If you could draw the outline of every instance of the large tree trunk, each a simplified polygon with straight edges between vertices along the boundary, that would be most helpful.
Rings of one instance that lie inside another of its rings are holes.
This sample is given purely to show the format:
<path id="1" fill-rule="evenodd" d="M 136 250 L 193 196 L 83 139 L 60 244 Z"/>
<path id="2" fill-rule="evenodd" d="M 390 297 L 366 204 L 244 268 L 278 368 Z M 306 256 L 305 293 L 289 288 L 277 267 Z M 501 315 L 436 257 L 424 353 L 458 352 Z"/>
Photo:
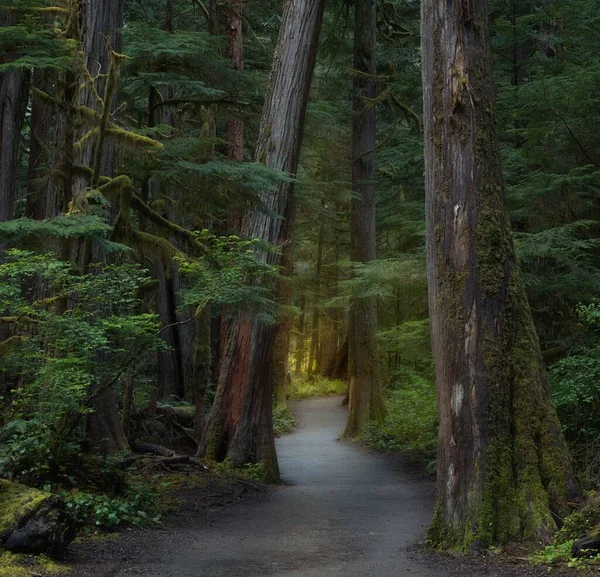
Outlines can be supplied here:
<path id="1" fill-rule="evenodd" d="M 24 120 L 29 88 L 28 84 L 28 73 L 22 70 L 14 70 L 0 74 L 0 222 L 5 222 L 12 219 L 16 198 L 16 175 L 22 124 Z M 3 372 L 0 376 L 0 396 L 8 398 L 8 392 L 12 386 L 11 379 Z M 6 15 L 0 10 L 1 25 L 9 26 L 16 23 L 16 14 L 10 12 Z M 9 331 L 7 327 L 0 327 L 0 342 L 5 341 L 9 336 Z M 17 55 L 0 55 L 0 63 L 7 63 Z M 4 260 L 4 253 L 7 247 L 0 242 L 0 265 Z"/>
<path id="2" fill-rule="evenodd" d="M 124 0 L 83 0 L 82 7 L 84 65 L 92 78 L 108 72 L 111 55 L 106 45 L 107 40 L 112 51 L 121 52 Z M 117 396 L 113 388 L 108 388 L 99 394 L 93 405 L 94 412 L 88 416 L 87 429 L 91 447 L 104 453 L 109 453 L 129 449 L 129 447 L 118 412 Z M 113 177 L 116 169 L 116 144 L 109 140 L 104 141 L 98 136 L 94 139 L 88 139 L 80 146 L 75 164 L 93 169 L 96 174 L 90 179 L 79 174 L 75 179 L 73 192 L 74 196 L 81 194 L 87 185 L 98 183 L 93 181 L 100 174 Z M 78 96 L 79 104 L 100 112 L 100 106 L 88 78 Z M 97 94 L 110 96 L 109 101 L 104 104 L 112 111 L 116 105 L 116 94 L 106 95 L 102 82 L 96 85 Z M 85 264 L 88 256 L 84 254 L 81 261 Z M 95 394 L 92 386 L 91 394 Z M 89 126 L 83 130 L 90 130 Z"/>
<path id="3" fill-rule="evenodd" d="M 29 73 L 24 70 L 11 70 L 0 74 L 0 222 L 12 220 L 16 197 L 16 174 L 22 125 L 25 117 L 29 86 Z M 3 26 L 10 26 L 15 24 L 17 20 L 16 12 L 10 11 L 5 15 L 0 11 Z M 0 56 L 0 63 L 4 64 L 16 58 L 17 54 L 5 54 Z M 0 263 L 3 258 L 3 248 L 0 244 Z"/>
<path id="4" fill-rule="evenodd" d="M 374 100 L 376 96 L 375 76 L 376 72 L 376 0 L 364 0 L 355 3 L 355 31 L 353 119 L 353 149 L 352 180 L 355 196 L 352 200 L 351 213 L 351 257 L 354 262 L 365 263 L 376 259 L 376 221 L 375 152 L 376 141 Z M 372 297 L 364 298 L 359 295 L 354 298 L 351 305 L 349 328 L 349 412 L 345 435 L 355 436 L 364 430 L 370 421 L 383 419 L 385 408 L 380 382 L 377 334 L 377 301 Z"/>
<path id="5" fill-rule="evenodd" d="M 224 360 L 215 402 L 210 415 L 203 446 L 208 457 L 219 460 L 230 457 L 234 465 L 263 462 L 267 478 L 274 481 L 279 478 L 272 426 L 273 358 L 275 326 L 263 324 L 256 316 L 242 311 L 233 322 L 229 334 L 227 355 Z M 272 73 L 261 122 L 256 160 L 271 168 L 295 174 L 297 169 L 309 92 L 324 8 L 324 0 L 293 0 L 285 3 Z M 288 182 L 262 194 L 259 202 L 245 217 L 242 229 L 243 236 L 259 238 L 267 242 L 281 246 L 286 240 L 282 218 L 289 218 L 292 204 L 293 186 Z M 260 251 L 258 257 L 274 265 L 280 265 L 280 255 Z"/>
<path id="6" fill-rule="evenodd" d="M 422 49 L 424 90 L 429 300 L 438 392 L 440 430 L 438 452 L 437 501 L 430 536 L 437 546 L 467 550 L 474 547 L 519 540 L 548 541 L 563 513 L 567 486 L 571 478 L 568 455 L 547 384 L 537 338 L 516 261 L 508 213 L 505 207 L 500 159 L 494 124 L 493 86 L 487 2 L 453 2 L 424 0 L 422 7 Z"/>
<path id="7" fill-rule="evenodd" d="M 111 51 L 119 53 L 122 48 L 122 36 L 124 0 L 83 0 L 81 4 L 82 8 L 84 65 L 89 76 L 81 78 L 82 84 L 78 99 L 80 105 L 102 113 L 102 107 L 109 107 L 111 113 L 115 110 L 117 102 L 116 90 L 105 95 L 106 83 L 101 76 L 93 84 L 91 79 L 95 79 L 100 75 L 106 75 L 110 67 Z M 76 164 L 81 166 L 99 170 L 99 174 L 110 177 L 114 176 L 116 165 L 116 143 L 111 139 L 104 140 L 99 133 L 93 138 L 85 139 L 76 156 Z M 77 173 L 74 185 L 74 196 L 80 195 L 92 183 L 90 177 L 82 173 Z M 85 123 L 78 137 L 80 138 L 94 127 Z M 109 97 L 109 102 L 99 103 L 96 95 Z"/>

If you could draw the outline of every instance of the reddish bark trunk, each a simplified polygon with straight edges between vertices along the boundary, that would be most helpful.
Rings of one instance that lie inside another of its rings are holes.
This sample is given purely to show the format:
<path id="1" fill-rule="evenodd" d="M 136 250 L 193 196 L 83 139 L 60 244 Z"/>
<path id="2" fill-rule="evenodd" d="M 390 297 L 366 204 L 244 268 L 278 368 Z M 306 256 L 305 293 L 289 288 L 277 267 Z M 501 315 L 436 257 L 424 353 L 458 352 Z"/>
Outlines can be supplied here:
<path id="1" fill-rule="evenodd" d="M 275 326 L 263 324 L 254 316 L 244 312 L 238 315 L 230 330 L 228 351 L 224 361 L 216 397 L 211 413 L 203 446 L 208 456 L 220 460 L 230 455 L 233 465 L 262 462 L 268 479 L 276 481 L 279 477 L 272 426 L 273 354 Z M 316 50 L 324 9 L 324 0 L 294 0 L 285 3 L 274 64 L 262 117 L 256 156 L 256 160 L 272 168 L 295 174 L 297 169 L 309 92 L 316 55 Z M 276 216 L 291 218 L 293 186 L 289 183 L 283 183 L 274 190 L 265 191 L 261 196 L 260 201 L 245 217 L 242 232 L 244 236 L 259 238 L 269 243 L 281 246 L 286 240 L 284 221 Z M 279 255 L 260 251 L 257 257 L 276 265 L 281 264 Z"/>

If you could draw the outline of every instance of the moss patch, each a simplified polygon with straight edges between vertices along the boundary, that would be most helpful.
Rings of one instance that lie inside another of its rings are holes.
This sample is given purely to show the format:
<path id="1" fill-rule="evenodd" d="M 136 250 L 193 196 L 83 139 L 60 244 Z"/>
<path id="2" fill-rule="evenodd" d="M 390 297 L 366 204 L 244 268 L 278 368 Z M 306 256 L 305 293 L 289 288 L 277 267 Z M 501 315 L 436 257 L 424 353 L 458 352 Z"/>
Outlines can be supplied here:
<path id="1" fill-rule="evenodd" d="M 0 555 L 0 577 L 30 577 L 33 575 L 65 575 L 70 571 L 69 567 L 65 565 L 51 560 L 47 557 L 43 555 L 37 557 L 28 555 L 13 554 L 8 552 L 2 552 Z"/>
<path id="2" fill-rule="evenodd" d="M 0 541 L 3 541 L 22 524 L 22 522 L 36 512 L 52 497 L 51 494 L 47 493 L 15 483 L 0 480 Z"/>

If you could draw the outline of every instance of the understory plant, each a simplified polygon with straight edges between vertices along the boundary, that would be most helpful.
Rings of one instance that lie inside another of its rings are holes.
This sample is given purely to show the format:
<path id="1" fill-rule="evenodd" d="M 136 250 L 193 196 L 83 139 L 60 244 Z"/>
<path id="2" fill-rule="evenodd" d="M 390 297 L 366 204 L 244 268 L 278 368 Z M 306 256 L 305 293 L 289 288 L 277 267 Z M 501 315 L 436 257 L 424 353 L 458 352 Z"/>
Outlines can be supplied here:
<path id="1" fill-rule="evenodd" d="M 434 469 L 437 443 L 437 419 L 435 383 L 430 375 L 421 373 L 409 368 L 405 367 L 400 369 L 391 386 L 386 390 L 387 416 L 383 422 L 372 422 L 362 437 L 362 441 L 369 446 L 384 452 L 406 451 L 419 457 L 421 461 L 425 462 L 430 470 Z"/>
<path id="2" fill-rule="evenodd" d="M 11 250 L 5 263 L 0 266 L 0 322 L 4 330 L 0 344 L 0 369 L 7 383 L 6 398 L 0 416 L 0 474 L 32 481 L 46 481 L 59 475 L 70 454 L 79 451 L 85 438 L 85 422 L 96 393 L 109 387 L 118 387 L 126 375 L 133 375 L 148 361 L 151 354 L 162 346 L 157 334 L 158 322 L 155 315 L 141 312 L 136 290 L 147 280 L 146 272 L 137 265 L 127 263 L 90 266 L 88 273 L 83 274 L 52 254 L 39 254 L 24 250 Z"/>

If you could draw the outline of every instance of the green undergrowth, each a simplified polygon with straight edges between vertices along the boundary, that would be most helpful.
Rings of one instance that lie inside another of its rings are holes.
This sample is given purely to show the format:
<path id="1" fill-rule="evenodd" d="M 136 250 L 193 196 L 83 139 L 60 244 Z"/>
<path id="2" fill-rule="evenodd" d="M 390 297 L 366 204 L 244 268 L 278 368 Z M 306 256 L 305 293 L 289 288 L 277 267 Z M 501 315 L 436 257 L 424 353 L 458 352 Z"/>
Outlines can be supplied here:
<path id="1" fill-rule="evenodd" d="M 294 415 L 286 405 L 276 405 L 273 410 L 273 428 L 276 436 L 280 436 L 291 433 L 297 425 L 297 421 Z"/>
<path id="2" fill-rule="evenodd" d="M 35 556 L 29 555 L 14 554 L 7 552 L 0 552 L 0 577 L 26 577 L 51 575 L 54 576 L 67 574 L 70 570 L 68 566 L 53 560 L 44 555 Z"/>
<path id="3" fill-rule="evenodd" d="M 383 422 L 371 424 L 360 440 L 370 447 L 382 452 L 408 452 L 424 463 L 432 473 L 435 469 L 437 438 L 437 409 L 435 385 L 432 379 L 411 369 L 404 369 L 392 387 L 386 390 L 387 416 Z"/>
<path id="4" fill-rule="evenodd" d="M 80 491 L 74 491 L 63 494 L 68 509 L 74 517 L 78 526 L 79 530 L 88 531 L 92 530 L 113 531 L 125 527 L 147 527 L 161 523 L 161 500 L 163 492 L 157 483 L 137 481 L 128 486 L 123 495 L 116 496 Z"/>
<path id="5" fill-rule="evenodd" d="M 592 570 L 596 573 L 600 567 L 600 555 L 591 555 L 585 558 L 572 558 L 572 548 L 575 541 L 587 535 L 592 535 L 600 531 L 600 494 L 596 491 L 587 491 L 584 496 L 583 504 L 564 519 L 563 525 L 555 536 L 554 543 L 535 552 L 529 558 L 534 564 L 574 568 L 582 570 Z"/>
<path id="6" fill-rule="evenodd" d="M 544 548 L 530 556 L 529 559 L 532 563 L 539 565 L 574 568 L 585 572 L 586 570 L 591 571 L 596 575 L 600 564 L 600 555 L 597 555 L 585 558 L 572 558 L 571 551 L 574 540 L 569 540 L 561 543 L 545 546 Z"/>
<path id="7" fill-rule="evenodd" d="M 228 479 L 232 481 L 239 479 L 248 480 L 257 483 L 264 483 L 266 475 L 263 463 L 251 463 L 245 464 L 240 467 L 234 467 L 228 458 L 225 461 L 221 462 L 208 461 L 207 465 L 211 471 L 226 480 Z"/>
<path id="8" fill-rule="evenodd" d="M 345 395 L 347 391 L 347 383 L 340 380 L 333 380 L 322 377 L 318 375 L 310 375 L 294 373 L 291 378 L 291 382 L 288 391 L 288 398 L 292 400 L 300 400 L 318 397 Z"/>

